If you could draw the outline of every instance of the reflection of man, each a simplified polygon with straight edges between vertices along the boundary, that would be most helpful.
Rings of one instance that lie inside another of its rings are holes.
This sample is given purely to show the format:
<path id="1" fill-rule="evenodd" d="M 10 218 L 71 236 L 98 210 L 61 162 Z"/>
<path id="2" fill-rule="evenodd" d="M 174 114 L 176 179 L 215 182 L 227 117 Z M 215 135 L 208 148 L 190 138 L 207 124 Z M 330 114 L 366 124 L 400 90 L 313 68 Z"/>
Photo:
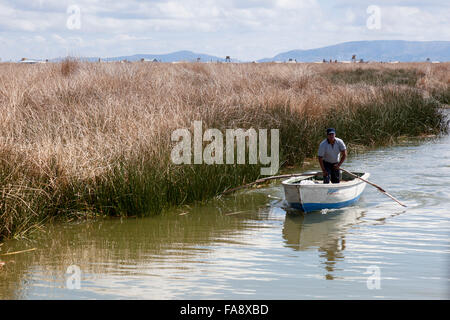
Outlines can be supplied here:
<path id="1" fill-rule="evenodd" d="M 347 154 L 346 147 L 343 141 L 335 136 L 336 133 L 334 128 L 328 128 L 327 131 L 327 139 L 323 140 L 319 146 L 318 157 L 321 168 L 323 173 L 324 183 L 329 183 L 331 178 L 332 183 L 340 183 L 340 173 L 339 168 L 344 161 Z"/>

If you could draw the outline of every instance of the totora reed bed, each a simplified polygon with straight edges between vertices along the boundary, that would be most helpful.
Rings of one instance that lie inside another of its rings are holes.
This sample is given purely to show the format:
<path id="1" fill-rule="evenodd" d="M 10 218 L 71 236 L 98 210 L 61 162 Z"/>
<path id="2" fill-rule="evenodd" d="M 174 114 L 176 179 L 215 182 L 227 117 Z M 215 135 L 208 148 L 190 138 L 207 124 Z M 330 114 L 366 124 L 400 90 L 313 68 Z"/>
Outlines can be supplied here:
<path id="1" fill-rule="evenodd" d="M 74 60 L 62 62 L 36 65 L 0 64 L 0 218 L 0 239 L 27 236 L 47 221 L 58 218 L 70 219 L 100 216 L 130 216 L 156 214 L 167 208 L 210 198 L 229 188 L 250 182 L 260 177 L 260 165 L 240 164 L 230 165 L 208 164 L 174 165 L 170 158 L 172 148 L 171 133 L 178 128 L 192 129 L 194 120 L 201 120 L 204 128 L 280 129 L 280 165 L 301 165 L 305 159 L 315 156 L 326 127 L 333 126 L 351 148 L 390 144 L 399 137 L 438 134 L 446 131 L 446 120 L 440 112 L 441 105 L 449 103 L 450 64 L 411 63 L 399 64 L 280 64 L 184 63 L 176 64 L 154 63 L 85 63 Z"/>

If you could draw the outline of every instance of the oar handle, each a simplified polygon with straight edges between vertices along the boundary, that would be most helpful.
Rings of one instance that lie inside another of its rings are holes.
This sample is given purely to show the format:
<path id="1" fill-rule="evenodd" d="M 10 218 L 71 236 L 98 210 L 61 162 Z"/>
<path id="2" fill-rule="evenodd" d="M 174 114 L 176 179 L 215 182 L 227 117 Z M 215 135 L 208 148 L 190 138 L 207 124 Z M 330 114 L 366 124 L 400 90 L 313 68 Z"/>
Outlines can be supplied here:
<path id="1" fill-rule="evenodd" d="M 377 185 L 354 174 L 344 169 L 340 168 L 343 171 L 354 177 L 359 179 L 377 188 L 382 192 L 387 192 L 384 189 Z"/>
<path id="2" fill-rule="evenodd" d="M 308 173 L 294 174 L 288 174 L 268 177 L 259 179 L 253 182 L 243 185 L 231 189 L 225 190 L 225 191 L 221 193 L 221 195 L 236 191 L 243 188 L 249 187 L 256 184 L 271 180 L 283 178 L 287 178 L 299 176 L 313 176 L 317 174 L 319 172 L 306 172 Z"/>

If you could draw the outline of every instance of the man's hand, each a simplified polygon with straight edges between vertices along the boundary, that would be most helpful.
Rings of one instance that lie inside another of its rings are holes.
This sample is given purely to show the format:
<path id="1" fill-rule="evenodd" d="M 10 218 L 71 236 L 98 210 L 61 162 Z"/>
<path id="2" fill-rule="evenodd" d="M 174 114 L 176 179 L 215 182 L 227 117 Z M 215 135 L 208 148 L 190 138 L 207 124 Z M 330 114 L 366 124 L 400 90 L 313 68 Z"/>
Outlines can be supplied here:
<path id="1" fill-rule="evenodd" d="M 327 171 L 323 171 L 323 175 L 324 177 L 328 176 L 328 172 Z"/>
<path id="2" fill-rule="evenodd" d="M 340 166 L 340 164 L 336 164 L 333 166 L 334 170 L 339 170 Z"/>

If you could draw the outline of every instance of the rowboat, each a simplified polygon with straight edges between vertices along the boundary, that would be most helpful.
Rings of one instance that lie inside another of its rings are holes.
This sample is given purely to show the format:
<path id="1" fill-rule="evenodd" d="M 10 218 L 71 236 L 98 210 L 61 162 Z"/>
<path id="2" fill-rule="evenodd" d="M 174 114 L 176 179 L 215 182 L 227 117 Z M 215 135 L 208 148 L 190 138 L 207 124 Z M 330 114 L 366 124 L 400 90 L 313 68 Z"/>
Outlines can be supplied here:
<path id="1" fill-rule="evenodd" d="M 328 209 L 345 207 L 357 202 L 365 188 L 366 184 L 365 182 L 351 175 L 344 172 L 342 174 L 341 182 L 335 184 L 331 183 L 327 184 L 323 184 L 323 177 L 321 172 L 317 172 L 310 175 L 304 174 L 303 176 L 293 177 L 286 180 L 282 181 L 286 200 L 290 207 L 307 212 L 324 209 Z M 352 174 L 366 180 L 370 177 L 370 173 L 352 172 Z"/>

